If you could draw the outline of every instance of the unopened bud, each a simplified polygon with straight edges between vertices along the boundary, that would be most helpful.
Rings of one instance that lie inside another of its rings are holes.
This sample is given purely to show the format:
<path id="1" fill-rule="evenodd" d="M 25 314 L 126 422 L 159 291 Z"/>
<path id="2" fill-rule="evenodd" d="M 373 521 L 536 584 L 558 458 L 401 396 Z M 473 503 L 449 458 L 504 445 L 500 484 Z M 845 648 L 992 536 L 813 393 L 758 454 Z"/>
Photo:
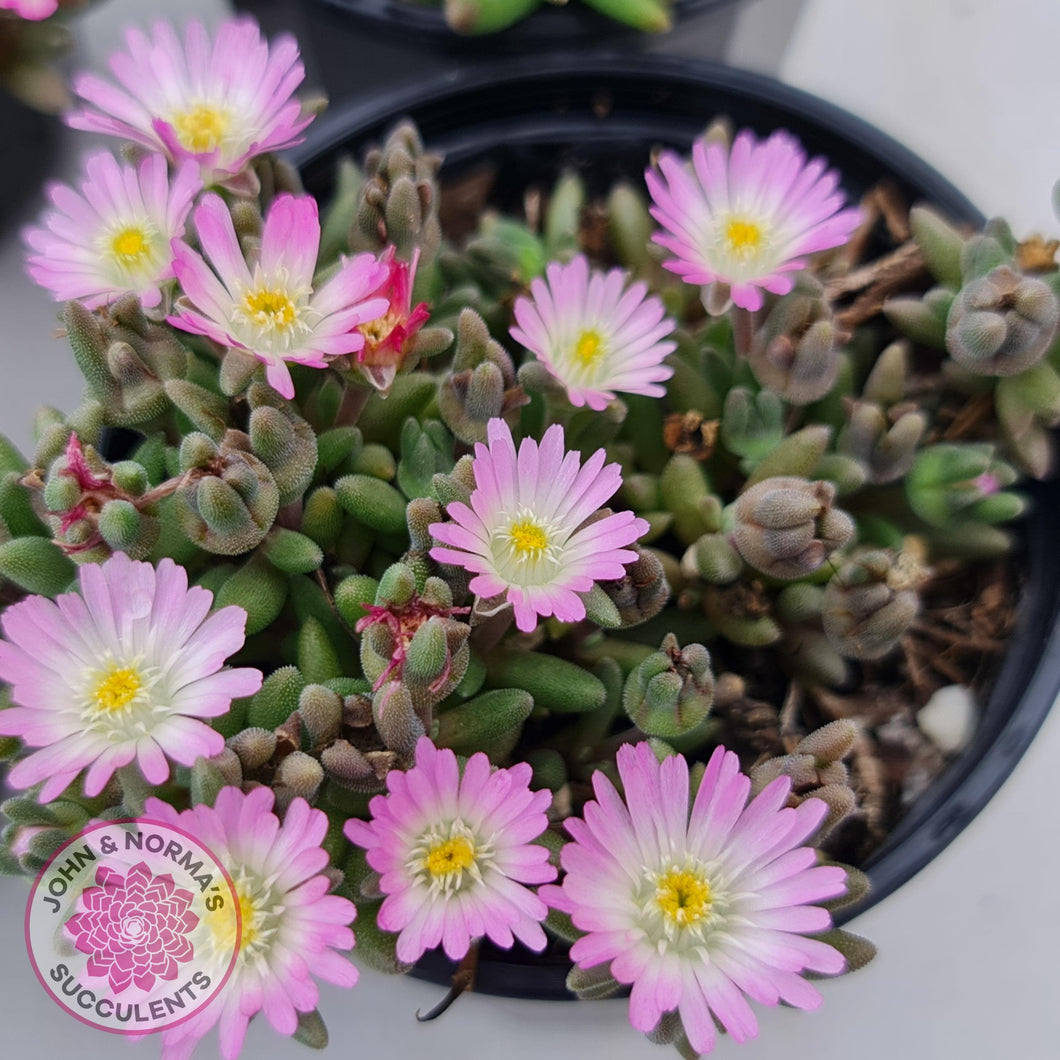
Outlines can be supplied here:
<path id="1" fill-rule="evenodd" d="M 736 523 L 733 533 L 733 542 L 743 558 L 755 568 L 774 577 L 794 579 L 810 574 L 821 566 L 830 554 L 853 537 L 855 525 L 846 513 L 832 507 L 835 494 L 835 487 L 827 481 L 812 482 L 795 477 L 775 477 L 766 479 L 751 487 L 738 498 L 734 507 Z"/>

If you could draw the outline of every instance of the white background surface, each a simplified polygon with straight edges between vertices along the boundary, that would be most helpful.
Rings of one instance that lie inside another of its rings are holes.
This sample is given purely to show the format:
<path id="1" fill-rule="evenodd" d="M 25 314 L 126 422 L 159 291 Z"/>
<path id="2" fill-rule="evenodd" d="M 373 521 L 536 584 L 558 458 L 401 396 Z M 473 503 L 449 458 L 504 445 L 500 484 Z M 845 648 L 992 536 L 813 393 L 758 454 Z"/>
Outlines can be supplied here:
<path id="1" fill-rule="evenodd" d="M 1016 773 L 978 819 L 926 871 L 849 927 L 875 939 L 882 954 L 868 970 L 824 986 L 825 1004 L 814 1016 L 779 1010 L 761 1011 L 761 1038 L 742 1047 L 722 1039 L 715 1056 L 762 1060 L 796 1057 L 817 1060 L 1050 1060 L 1059 1056 L 1060 851 L 1055 772 L 1060 756 L 1060 714 L 1047 723 Z M 1060 228 L 1050 209 L 1050 188 L 1060 172 L 1060 5 L 1053 0 L 806 0 L 786 42 L 796 0 L 747 2 L 730 53 L 734 61 L 770 70 L 877 123 L 939 168 L 987 212 L 1005 212 L 1020 231 Z M 588 1004 L 534 1003 L 468 996 L 432 1026 L 417 1026 L 412 1013 L 433 1004 L 442 991 L 418 982 L 366 973 L 351 993 L 324 988 L 321 1008 L 332 1032 L 331 1055 L 449 1060 L 504 1051 L 505 1059 L 606 1057 L 610 1060 L 647 1060 L 676 1054 L 647 1043 L 627 1025 L 623 1001 Z M 46 389 L 51 404 L 72 409 L 79 396 L 79 383 L 63 344 L 49 338 L 55 310 L 20 274 L 18 245 L 9 239 L 0 248 L 0 316 L 2 320 L 0 426 L 25 445 L 32 411 Z M 128 1043 L 74 1024 L 47 998 L 31 973 L 22 942 L 23 881 L 0 880 L 0 1058 L 77 1056 L 83 1059 L 157 1055 L 157 1042 Z M 222 9 L 218 0 L 110 0 L 86 25 L 85 58 L 106 54 L 115 24 L 162 10 L 176 18 Z M 264 1024 L 251 1028 L 245 1055 L 262 1058 L 309 1056 L 300 1046 L 276 1037 Z M 209 1040 L 198 1055 L 216 1056 L 215 1040 Z"/>

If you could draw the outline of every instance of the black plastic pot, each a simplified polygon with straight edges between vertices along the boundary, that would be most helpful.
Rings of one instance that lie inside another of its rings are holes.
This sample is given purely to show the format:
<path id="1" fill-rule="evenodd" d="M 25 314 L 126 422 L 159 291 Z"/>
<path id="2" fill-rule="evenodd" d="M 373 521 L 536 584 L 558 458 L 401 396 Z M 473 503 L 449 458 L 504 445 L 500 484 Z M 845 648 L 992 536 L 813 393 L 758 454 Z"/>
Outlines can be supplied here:
<path id="1" fill-rule="evenodd" d="M 0 167 L 0 231 L 6 231 L 8 224 L 26 216 L 26 204 L 40 195 L 40 187 L 54 160 L 61 125 L 56 117 L 34 110 L 13 96 L 5 89 L 0 88 L 0 126 L 4 139 L 6 157 L 18 163 Z"/>
<path id="2" fill-rule="evenodd" d="M 631 51 L 676 48 L 700 58 L 723 60 L 739 8 L 737 0 L 676 0 L 680 33 L 645 34 L 599 14 L 578 0 L 559 6 L 549 3 L 525 21 L 498 33 L 472 37 L 459 36 L 446 26 L 440 7 L 403 0 L 234 0 L 235 7 L 256 17 L 269 36 L 288 31 L 298 39 L 307 68 L 309 83 L 325 92 L 334 104 L 405 84 L 421 84 L 477 57 L 537 54 L 576 47 L 581 51 L 620 44 Z"/>
<path id="3" fill-rule="evenodd" d="M 633 37 L 640 31 L 601 14 L 579 0 L 558 5 L 546 3 L 522 21 L 495 34 L 473 37 L 457 35 L 446 23 L 441 2 L 418 2 L 414 0 L 316 0 L 361 24 L 403 37 L 411 36 L 435 45 L 468 49 L 514 48 L 520 50 L 566 48 L 602 38 Z M 731 4 L 735 0 L 674 0 L 674 26 L 710 10 Z"/>
<path id="4" fill-rule="evenodd" d="M 557 56 L 469 69 L 433 84 L 347 108 L 331 115 L 295 155 L 309 191 L 327 201 L 337 158 L 379 141 L 396 119 L 411 115 L 428 145 L 446 154 L 446 174 L 458 174 L 485 162 L 497 167 L 494 206 L 517 210 L 527 185 L 550 182 L 562 168 L 577 168 L 593 188 L 602 192 L 618 177 L 640 179 L 650 149 L 658 143 L 684 150 L 715 115 L 727 114 L 737 127 L 750 126 L 761 134 L 782 126 L 796 134 L 811 154 L 823 154 L 841 171 L 848 196 L 853 199 L 885 177 L 893 181 L 910 201 L 929 200 L 954 219 L 981 225 L 983 218 L 971 203 L 933 169 L 889 137 L 835 106 L 769 79 L 729 68 L 656 57 Z M 869 898 L 838 918 L 844 923 L 903 885 L 948 845 L 985 805 L 1018 763 L 1060 690 L 1060 555 L 1054 542 L 1060 485 L 1055 481 L 1030 487 L 1034 508 L 1022 527 L 1020 563 L 1028 574 L 1015 633 L 973 742 L 918 801 L 865 866 L 874 886 Z M 544 999 L 567 998 L 564 981 L 569 964 L 560 951 L 543 957 L 485 949 L 475 988 L 481 992 Z M 446 983 L 453 966 L 435 954 L 416 967 L 422 977 Z"/>

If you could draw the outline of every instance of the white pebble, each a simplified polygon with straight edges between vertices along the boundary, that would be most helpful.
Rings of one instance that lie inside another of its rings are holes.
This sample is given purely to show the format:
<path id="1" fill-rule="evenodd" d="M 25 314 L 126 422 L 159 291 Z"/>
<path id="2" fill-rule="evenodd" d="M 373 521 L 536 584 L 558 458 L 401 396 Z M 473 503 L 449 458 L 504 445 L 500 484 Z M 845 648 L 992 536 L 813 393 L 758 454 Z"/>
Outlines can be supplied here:
<path id="1" fill-rule="evenodd" d="M 917 723 L 922 732 L 945 754 L 953 754 L 963 749 L 970 741 L 977 727 L 977 707 L 974 696 L 969 689 L 961 685 L 950 685 L 937 690 L 916 716 Z"/>

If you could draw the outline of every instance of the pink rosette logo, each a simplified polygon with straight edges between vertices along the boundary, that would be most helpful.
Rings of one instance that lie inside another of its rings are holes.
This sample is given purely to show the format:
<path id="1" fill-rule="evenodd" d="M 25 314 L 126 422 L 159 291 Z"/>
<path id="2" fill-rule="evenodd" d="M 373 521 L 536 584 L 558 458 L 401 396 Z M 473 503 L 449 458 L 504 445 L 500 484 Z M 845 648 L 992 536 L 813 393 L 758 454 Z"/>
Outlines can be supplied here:
<path id="1" fill-rule="evenodd" d="M 85 967 L 90 975 L 106 977 L 114 994 L 120 994 L 132 985 L 149 992 L 158 978 L 169 981 L 178 978 L 179 964 L 190 962 L 195 952 L 188 935 L 200 920 L 190 909 L 195 895 L 190 891 L 177 888 L 170 874 L 154 876 L 145 862 L 139 862 L 125 876 L 102 865 L 96 872 L 96 887 L 87 888 L 78 899 L 81 910 L 64 923 L 78 950 L 90 957 Z"/>
<path id="2" fill-rule="evenodd" d="M 27 906 L 26 941 L 35 971 L 44 988 L 67 1012 L 83 1022 L 114 1033 L 138 1035 L 169 1029 L 195 1015 L 213 1000 L 229 977 L 238 953 L 241 925 L 239 894 L 225 868 L 197 838 L 173 826 L 145 819 L 101 823 L 84 830 L 56 853 L 38 877 Z"/>

